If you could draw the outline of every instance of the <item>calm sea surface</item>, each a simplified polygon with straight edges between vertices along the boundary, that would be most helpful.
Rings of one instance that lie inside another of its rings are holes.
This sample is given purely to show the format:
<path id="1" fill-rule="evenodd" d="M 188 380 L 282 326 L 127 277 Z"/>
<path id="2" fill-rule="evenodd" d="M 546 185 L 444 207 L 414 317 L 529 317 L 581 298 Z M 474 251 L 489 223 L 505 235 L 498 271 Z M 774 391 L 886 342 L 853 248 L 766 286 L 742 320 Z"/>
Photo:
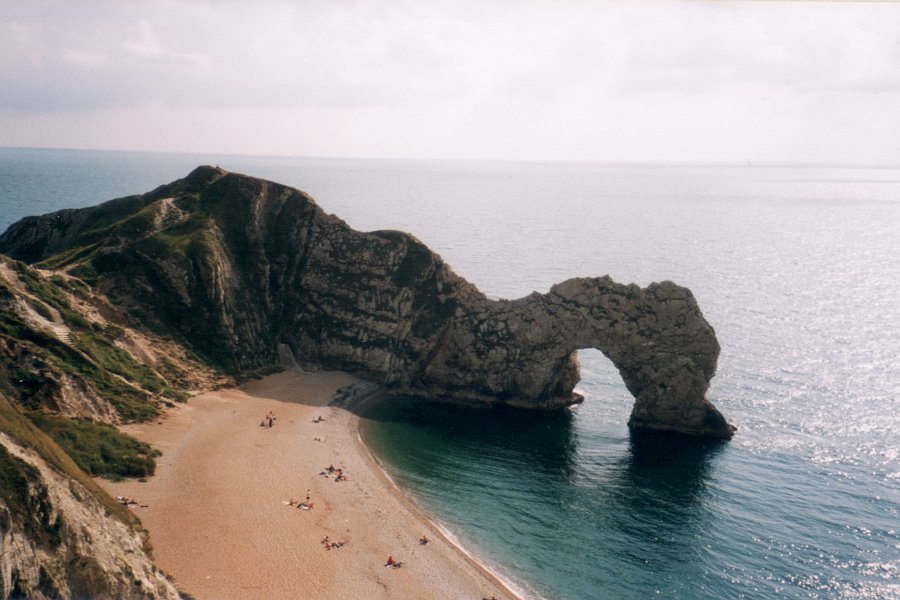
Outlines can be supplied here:
<path id="1" fill-rule="evenodd" d="M 704 444 L 669 438 L 633 439 L 625 426 L 632 402 L 613 366 L 598 351 L 580 351 L 585 403 L 570 413 L 527 417 L 400 402 L 365 424 L 364 437 L 397 481 L 454 536 L 530 596 L 552 599 L 617 598 L 900 598 L 900 169 L 864 168 L 546 165 L 513 163 L 365 161 L 0 149 L 0 231 L 20 217 L 146 191 L 185 175 L 198 164 L 212 164 L 300 187 L 356 228 L 410 230 L 491 297 L 516 298 L 570 277 L 609 274 L 618 281 L 641 283 L 670 279 L 692 289 L 723 347 L 709 397 L 740 430 L 729 444 Z"/>

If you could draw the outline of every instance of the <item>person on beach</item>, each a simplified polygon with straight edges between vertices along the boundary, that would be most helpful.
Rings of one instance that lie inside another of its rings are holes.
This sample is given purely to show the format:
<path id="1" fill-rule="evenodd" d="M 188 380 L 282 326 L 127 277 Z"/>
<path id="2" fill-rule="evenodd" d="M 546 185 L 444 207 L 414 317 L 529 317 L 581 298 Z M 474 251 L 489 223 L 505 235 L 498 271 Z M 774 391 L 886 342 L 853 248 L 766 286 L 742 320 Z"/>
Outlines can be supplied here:
<path id="1" fill-rule="evenodd" d="M 385 566 L 389 567 L 393 567 L 396 563 L 392 556 L 389 555 L 389 556 L 385 564 Z"/>
<path id="2" fill-rule="evenodd" d="M 428 544 L 430 540 L 424 535 L 419 540 L 420 545 L 426 545 Z"/>
<path id="3" fill-rule="evenodd" d="M 325 536 L 321 542 L 323 545 L 326 551 L 330 551 L 332 549 L 336 549 L 340 548 L 344 545 L 344 541 L 334 541 L 330 540 L 329 536 Z"/>

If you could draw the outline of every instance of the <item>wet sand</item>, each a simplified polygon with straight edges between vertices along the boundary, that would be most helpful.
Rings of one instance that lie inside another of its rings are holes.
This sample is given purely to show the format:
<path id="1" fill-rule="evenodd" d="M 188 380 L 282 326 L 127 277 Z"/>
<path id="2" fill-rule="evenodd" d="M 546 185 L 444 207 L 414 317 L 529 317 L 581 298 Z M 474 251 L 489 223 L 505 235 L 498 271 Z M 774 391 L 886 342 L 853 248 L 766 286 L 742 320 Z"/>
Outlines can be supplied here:
<path id="1" fill-rule="evenodd" d="M 352 376 L 338 372 L 291 372 L 276 374 L 235 389 L 220 390 L 196 396 L 152 423 L 126 426 L 125 431 L 161 450 L 156 475 L 146 481 L 100 482 L 113 495 L 133 497 L 142 505 L 134 509 L 149 532 L 157 565 L 175 580 L 180 589 L 199 599 L 340 598 L 451 598 L 455 599 L 516 598 L 504 585 L 449 541 L 391 484 L 358 437 L 358 417 L 340 405 L 328 406 L 338 389 L 357 382 Z M 335 481 L 335 474 L 319 475 L 330 465 L 342 469 L 347 481 Z M 308 492 L 313 508 L 302 510 L 287 504 L 291 499 L 304 503 Z M 275 416 L 273 428 L 259 426 L 270 410 Z M 384 567 L 388 555 L 404 564 L 401 568 Z M 326 550 L 322 541 L 325 536 L 343 546 Z M 423 534 L 431 541 L 425 546 L 418 542 Z M 348 399 L 358 404 L 366 399 Z"/>

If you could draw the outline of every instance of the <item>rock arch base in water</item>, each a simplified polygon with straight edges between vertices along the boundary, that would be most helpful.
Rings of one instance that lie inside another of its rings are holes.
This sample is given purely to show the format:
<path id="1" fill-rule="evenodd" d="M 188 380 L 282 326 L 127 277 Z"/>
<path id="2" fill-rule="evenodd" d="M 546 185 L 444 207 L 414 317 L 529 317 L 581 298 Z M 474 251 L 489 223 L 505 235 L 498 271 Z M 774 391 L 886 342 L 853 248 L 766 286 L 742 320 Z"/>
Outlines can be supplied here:
<path id="1" fill-rule="evenodd" d="M 586 348 L 598 349 L 613 362 L 636 401 L 628 425 L 636 429 L 664 430 L 717 438 L 730 438 L 735 430 L 705 397 L 715 371 L 720 348 L 713 329 L 704 318 L 690 290 L 667 281 L 644 287 L 617 284 L 608 277 L 571 279 L 552 287 L 548 294 L 534 294 L 519 300 L 490 302 L 480 311 L 468 310 L 457 314 L 449 334 L 425 371 L 416 391 L 471 400 L 481 390 L 479 399 L 532 408 L 552 408 L 582 401 L 573 390 L 580 377 L 576 350 Z"/>

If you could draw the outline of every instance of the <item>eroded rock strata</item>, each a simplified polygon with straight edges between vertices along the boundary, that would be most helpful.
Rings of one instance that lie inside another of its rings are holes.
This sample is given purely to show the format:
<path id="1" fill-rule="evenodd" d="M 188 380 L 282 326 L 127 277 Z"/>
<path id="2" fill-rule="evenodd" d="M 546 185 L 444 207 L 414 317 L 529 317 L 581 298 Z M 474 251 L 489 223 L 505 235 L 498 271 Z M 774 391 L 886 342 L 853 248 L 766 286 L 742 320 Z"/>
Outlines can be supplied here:
<path id="1" fill-rule="evenodd" d="M 617 284 L 608 277 L 570 279 L 544 293 L 510 301 L 489 300 L 413 236 L 397 231 L 356 232 L 334 215 L 325 214 L 308 195 L 287 186 L 202 166 L 185 178 L 145 194 L 111 201 L 94 207 L 22 219 L 0 237 L 0 251 L 20 260 L 70 272 L 86 280 L 141 323 L 185 341 L 214 363 L 237 372 L 272 365 L 279 359 L 278 344 L 286 344 L 297 359 L 353 371 L 401 393 L 467 402 L 547 408 L 569 405 L 581 399 L 572 391 L 579 378 L 576 350 L 597 347 L 615 364 L 636 401 L 629 424 L 636 428 L 666 430 L 729 439 L 734 430 L 705 397 L 720 352 L 716 337 L 689 290 L 666 281 L 645 287 Z"/>
<path id="2" fill-rule="evenodd" d="M 0 391 L 0 598 L 59 599 L 94 599 L 175 600 L 181 597 L 175 587 L 153 564 L 141 529 L 125 507 L 116 504 L 91 480 L 85 476 L 65 453 L 23 416 Z"/>
<path id="3" fill-rule="evenodd" d="M 60 272 L 40 271 L 0 255 L 0 598 L 67 599 L 97 598 L 174 599 L 181 596 L 171 582 L 154 567 L 147 538 L 133 512 L 104 492 L 90 476 L 139 477 L 153 474 L 155 452 L 112 426 L 156 417 L 161 406 L 188 398 L 188 390 L 203 390 L 229 381 L 192 358 L 179 343 L 127 327 L 127 317 L 78 279 Z"/>

